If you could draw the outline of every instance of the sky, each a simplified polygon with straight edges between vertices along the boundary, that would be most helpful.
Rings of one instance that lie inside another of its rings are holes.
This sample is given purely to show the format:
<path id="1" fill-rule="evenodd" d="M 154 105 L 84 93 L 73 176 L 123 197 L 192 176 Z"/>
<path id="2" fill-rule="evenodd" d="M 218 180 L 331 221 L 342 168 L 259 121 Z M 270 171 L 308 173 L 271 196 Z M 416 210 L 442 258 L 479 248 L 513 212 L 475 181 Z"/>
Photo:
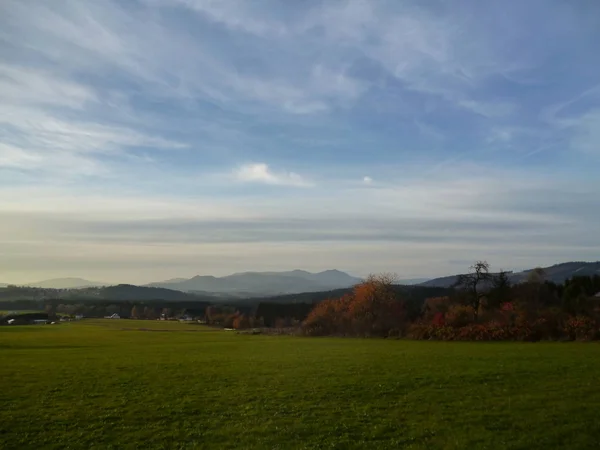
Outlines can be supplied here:
<path id="1" fill-rule="evenodd" d="M 600 3 L 592 1 L 537 0 L 521 1 L 358 1 L 102 0 L 3 0 L 0 4 L 0 282 L 22 283 L 57 277 L 84 277 L 95 281 L 140 283 L 199 274 L 223 275 L 246 270 L 339 269 L 357 275 L 389 271 L 401 278 L 440 276 L 464 271 L 476 260 L 487 260 L 494 269 L 515 270 L 573 260 L 598 260 L 600 253 L 600 55 Z"/>

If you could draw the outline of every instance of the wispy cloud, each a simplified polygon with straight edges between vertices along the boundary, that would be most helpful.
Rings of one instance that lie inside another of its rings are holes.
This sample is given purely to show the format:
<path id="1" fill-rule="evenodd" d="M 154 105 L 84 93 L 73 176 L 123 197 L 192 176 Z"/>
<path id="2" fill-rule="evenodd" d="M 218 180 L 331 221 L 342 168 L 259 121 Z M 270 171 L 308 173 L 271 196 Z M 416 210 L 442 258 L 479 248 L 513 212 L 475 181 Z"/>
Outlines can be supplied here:
<path id="1" fill-rule="evenodd" d="M 541 116 L 545 123 L 554 129 L 557 140 L 568 142 L 568 150 L 591 156 L 600 156 L 600 85 L 596 85 L 591 88 L 587 89 L 570 99 L 547 107 L 543 109 Z"/>
<path id="2" fill-rule="evenodd" d="M 16 167 L 27 170 L 39 170 L 47 172 L 60 172 L 63 176 L 85 174 L 101 174 L 107 172 L 104 168 L 104 156 L 127 156 L 129 149 L 136 148 L 171 149 L 186 148 L 185 144 L 138 132 L 128 128 L 100 124 L 96 122 L 81 122 L 77 120 L 61 120 L 55 115 L 28 108 L 12 108 L 0 105 L 0 127 L 5 143 L 0 146 L 0 167 Z"/>
<path id="3" fill-rule="evenodd" d="M 580 117 L 579 117 L 572 126 L 573 133 L 570 145 L 573 150 L 583 152 L 591 155 L 600 156 L 600 108 L 587 112 Z"/>
<path id="4" fill-rule="evenodd" d="M 224 2 L 219 1 L 189 0 L 146 0 L 148 4 L 159 5 L 165 7 L 182 7 L 201 14 L 210 20 L 224 25 L 228 28 L 239 31 L 261 36 L 280 36 L 287 33 L 288 30 L 284 24 L 275 20 L 269 20 L 267 17 L 269 12 L 264 10 L 257 12 L 252 8 L 257 6 L 244 1 L 236 0 Z"/>
<path id="5" fill-rule="evenodd" d="M 98 100 L 95 92 L 87 86 L 77 83 L 43 70 L 34 70 L 22 66 L 7 64 L 0 64 L 0 94 L 5 104 L 27 104 L 53 106 L 61 106 L 78 109 L 82 109 L 85 103 Z"/>
<path id="6" fill-rule="evenodd" d="M 104 103 L 93 88 L 46 71 L 23 66 L 4 64 L 0 67 L 0 95 L 5 101 L 0 107 L 0 132 L 4 143 L 0 147 L 0 167 L 10 167 L 25 170 L 42 170 L 48 172 L 61 172 L 62 176 L 69 174 L 96 174 L 107 173 L 103 163 L 97 155 L 126 155 L 130 148 L 176 149 L 188 147 L 183 143 L 173 141 L 122 125 L 111 124 L 109 120 L 91 115 L 90 103 L 97 107 Z M 110 105 L 104 105 L 109 110 Z"/>
<path id="7" fill-rule="evenodd" d="M 481 35 L 477 29 L 481 25 L 467 16 L 460 16 L 458 10 L 447 15 L 442 15 L 425 7 L 420 8 L 410 2 L 397 2 L 394 7 L 378 2 L 357 1 L 340 4 L 326 3 L 311 14 L 304 25 L 304 30 L 323 29 L 329 44 L 352 48 L 355 54 L 368 57 L 386 70 L 389 75 L 403 82 L 410 89 L 437 97 L 453 104 L 457 107 L 488 117 L 509 115 L 516 109 L 515 104 L 509 101 L 497 99 L 490 101 L 482 97 L 481 89 L 489 78 L 521 68 L 526 63 L 515 58 L 515 52 L 509 52 L 504 49 L 501 53 L 489 36 Z M 518 43 L 514 38 L 508 23 L 505 23 L 509 43 L 516 51 Z M 473 39 L 475 33 L 479 36 Z"/>

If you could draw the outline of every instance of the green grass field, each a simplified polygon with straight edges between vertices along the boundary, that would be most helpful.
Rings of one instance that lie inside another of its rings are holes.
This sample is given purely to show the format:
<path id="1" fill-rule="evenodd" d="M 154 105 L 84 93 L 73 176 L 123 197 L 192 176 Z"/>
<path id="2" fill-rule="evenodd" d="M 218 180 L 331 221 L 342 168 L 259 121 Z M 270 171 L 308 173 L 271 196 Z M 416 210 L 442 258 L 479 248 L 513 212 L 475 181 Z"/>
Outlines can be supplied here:
<path id="1" fill-rule="evenodd" d="M 0 327 L 0 449 L 80 448 L 115 449 L 179 448 L 300 449 L 402 448 L 495 449 L 600 448 L 600 345 L 568 343 L 455 343 L 376 340 L 250 336 L 179 323 L 121 320 L 85 320 L 79 323 L 40 326 Z"/>

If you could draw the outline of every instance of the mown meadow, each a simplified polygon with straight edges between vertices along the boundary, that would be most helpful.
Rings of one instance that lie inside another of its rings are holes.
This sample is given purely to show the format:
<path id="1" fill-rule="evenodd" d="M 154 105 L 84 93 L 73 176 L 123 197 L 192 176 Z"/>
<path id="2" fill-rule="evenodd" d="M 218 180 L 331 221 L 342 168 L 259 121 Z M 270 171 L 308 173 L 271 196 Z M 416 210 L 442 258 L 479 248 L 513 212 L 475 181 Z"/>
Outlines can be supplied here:
<path id="1" fill-rule="evenodd" d="M 243 335 L 198 325 L 173 322 L 122 320 L 87 320 L 53 325 L 0 327 L 0 449 L 114 448 L 285 449 L 425 448 L 538 449 L 559 448 L 584 449 L 600 447 L 600 345 L 596 343 L 435 342 L 380 339 L 313 338 L 284 336 Z"/>

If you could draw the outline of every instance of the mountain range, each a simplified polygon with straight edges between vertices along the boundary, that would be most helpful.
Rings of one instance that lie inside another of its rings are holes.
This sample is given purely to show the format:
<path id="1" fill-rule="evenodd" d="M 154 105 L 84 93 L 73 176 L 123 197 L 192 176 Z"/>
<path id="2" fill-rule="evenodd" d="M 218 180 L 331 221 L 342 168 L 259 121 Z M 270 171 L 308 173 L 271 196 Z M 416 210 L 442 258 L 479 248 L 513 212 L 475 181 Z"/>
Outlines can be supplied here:
<path id="1" fill-rule="evenodd" d="M 223 277 L 205 276 L 196 276 L 185 280 L 178 279 L 149 284 L 150 287 L 159 287 L 187 292 L 196 292 L 216 294 L 231 294 L 239 296 L 274 295 L 323 291 L 353 286 L 362 280 L 339 270 L 331 270 L 315 273 L 299 270 L 284 272 L 250 272 L 238 273 Z"/>
<path id="2" fill-rule="evenodd" d="M 198 275 L 191 278 L 176 278 L 144 285 L 148 287 L 154 287 L 193 293 L 197 295 L 218 297 L 245 298 L 328 291 L 347 288 L 359 283 L 361 279 L 338 270 L 328 270 L 316 273 L 300 270 L 278 272 L 246 272 L 220 277 Z M 561 283 L 574 276 L 600 274 L 600 261 L 596 262 L 567 262 L 543 268 L 546 280 Z M 51 289 L 78 289 L 109 286 L 109 283 L 91 281 L 81 278 L 56 278 L 28 284 L 24 286 Z M 447 288 L 456 282 L 458 275 L 452 275 L 433 279 L 400 279 L 397 284 Z M 512 283 L 518 283 L 526 281 L 532 269 L 509 273 L 509 277 Z M 0 284 L 4 288 L 7 284 Z"/>
<path id="3" fill-rule="evenodd" d="M 545 280 L 554 282 L 558 284 L 562 283 L 566 280 L 575 276 L 587 276 L 600 275 L 600 261 L 595 262 L 570 262 L 562 263 L 547 267 L 543 267 L 544 275 Z M 459 275 L 453 275 L 432 279 L 419 284 L 420 286 L 433 287 L 450 287 L 456 283 Z M 514 284 L 520 283 L 526 281 L 531 273 L 534 269 L 529 269 L 523 271 L 513 272 L 509 273 L 509 279 Z"/>

